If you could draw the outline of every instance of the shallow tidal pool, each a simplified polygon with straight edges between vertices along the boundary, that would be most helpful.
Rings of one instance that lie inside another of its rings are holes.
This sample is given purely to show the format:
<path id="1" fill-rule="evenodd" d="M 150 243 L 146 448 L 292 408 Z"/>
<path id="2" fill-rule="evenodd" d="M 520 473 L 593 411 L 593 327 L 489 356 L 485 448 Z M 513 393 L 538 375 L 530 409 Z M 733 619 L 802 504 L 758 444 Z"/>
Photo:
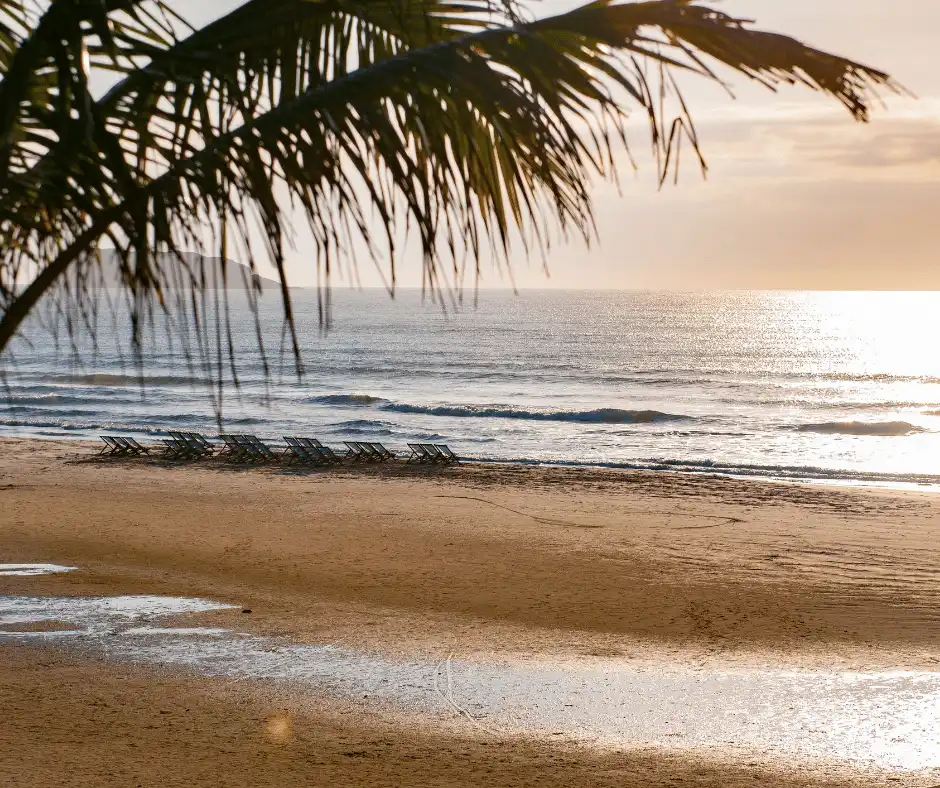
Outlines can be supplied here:
<path id="1" fill-rule="evenodd" d="M 527 733 L 623 747 L 730 748 L 768 756 L 914 771 L 940 767 L 940 673 L 907 671 L 881 672 L 808 671 L 780 668 L 742 669 L 690 668 L 674 662 L 639 668 L 612 660 L 580 665 L 527 662 L 480 663 L 446 659 L 436 662 L 400 660 L 329 645 L 300 645 L 219 628 L 166 626 L 166 618 L 220 610 L 231 606 L 205 600 L 152 596 L 90 597 L 0 596 L 0 643 L 53 644 L 105 655 L 114 661 L 179 668 L 210 676 L 287 682 L 316 691 L 462 721 L 496 733 Z M 38 565 L 16 565 L 18 573 L 43 574 Z"/>

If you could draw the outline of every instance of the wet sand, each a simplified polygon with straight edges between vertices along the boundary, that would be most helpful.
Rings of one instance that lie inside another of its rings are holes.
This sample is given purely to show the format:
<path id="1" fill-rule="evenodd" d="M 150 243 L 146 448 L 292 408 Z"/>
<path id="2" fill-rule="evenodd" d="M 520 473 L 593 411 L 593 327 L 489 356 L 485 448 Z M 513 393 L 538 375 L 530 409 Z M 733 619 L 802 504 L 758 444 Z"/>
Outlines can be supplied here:
<path id="1" fill-rule="evenodd" d="M 849 772 L 829 768 L 805 766 L 782 771 L 766 759 L 754 758 L 735 763 L 680 752 L 603 750 L 544 740 L 500 737 L 429 727 L 414 719 L 337 705 L 324 698 L 302 698 L 271 685 L 253 687 L 217 679 L 211 681 L 80 659 L 53 651 L 0 646 L 0 783 L 21 788 L 127 786 L 223 786 L 349 785 L 364 788 L 400 786 L 439 786 L 443 788 L 484 784 L 493 788 L 533 786 L 734 788 L 769 786 L 776 788 L 852 788 L 931 784 L 921 777 Z"/>
<path id="2" fill-rule="evenodd" d="M 261 635 L 428 657 L 576 659 L 618 656 L 630 664 L 671 657 L 687 665 L 773 663 L 813 667 L 937 669 L 940 664 L 940 500 L 928 493 L 838 489 L 656 473 L 487 466 L 435 469 L 407 467 L 330 471 L 171 465 L 142 461 L 87 462 L 90 450 L 80 445 L 7 441 L 0 444 L 0 498 L 3 563 L 45 562 L 82 567 L 72 574 L 0 577 L 0 595 L 78 595 L 153 594 L 199 597 L 235 604 L 238 608 L 199 616 L 199 626 L 229 626 Z M 145 720 L 154 707 L 186 697 L 185 682 L 196 682 L 208 705 L 252 745 L 242 752 L 222 729 L 200 719 L 201 746 L 231 753 L 220 761 L 235 770 L 251 756 L 280 764 L 270 774 L 341 780 L 363 785 L 400 783 L 414 757 L 427 771 L 414 784 L 472 784 L 471 774 L 486 774 L 502 785 L 525 785 L 558 768 L 559 783 L 625 785 L 672 785 L 765 784 L 741 761 L 703 767 L 690 756 L 664 752 L 616 757 L 551 744 L 497 740 L 482 743 L 385 719 L 381 724 L 395 756 L 359 756 L 298 764 L 281 749 L 270 755 L 257 723 L 272 711 L 265 696 L 247 698 L 223 681 L 171 678 L 81 662 L 57 652 L 42 652 L 49 670 L 34 669 L 35 651 L 3 648 L 0 663 L 4 672 L 0 734 L 7 754 L 33 722 L 62 733 L 67 744 L 48 736 L 35 757 L 94 757 L 70 722 L 98 691 L 122 706 L 125 730 L 147 739 Z M 319 736 L 375 739 L 374 721 L 359 711 L 335 718 L 307 708 L 296 711 Z M 775 771 L 774 785 L 823 784 L 824 771 Z M 166 754 L 189 746 L 180 729 L 145 745 Z M 115 674 L 136 676 L 132 693 Z M 126 754 L 118 727 L 110 744 Z M 60 672 L 80 679 L 59 687 Z M 304 747 L 326 746 L 314 737 Z"/>

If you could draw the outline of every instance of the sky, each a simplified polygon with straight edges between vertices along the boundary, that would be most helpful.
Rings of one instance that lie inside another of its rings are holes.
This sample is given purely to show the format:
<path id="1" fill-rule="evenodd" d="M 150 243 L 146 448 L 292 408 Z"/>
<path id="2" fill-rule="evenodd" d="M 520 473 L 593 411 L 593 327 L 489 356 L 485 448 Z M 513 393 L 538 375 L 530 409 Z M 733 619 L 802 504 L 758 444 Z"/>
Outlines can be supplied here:
<path id="1" fill-rule="evenodd" d="M 813 45 L 886 70 L 916 95 L 916 99 L 893 99 L 866 125 L 857 125 L 839 105 L 804 88 L 783 88 L 775 94 L 748 83 L 745 77 L 728 73 L 736 98 L 691 77 L 682 81 L 710 170 L 704 181 L 688 156 L 678 185 L 657 189 L 654 163 L 644 156 L 643 138 L 636 137 L 637 173 L 623 156 L 620 188 L 600 182 L 593 191 L 599 239 L 588 248 L 579 242 L 554 246 L 547 258 L 527 261 L 520 248 L 511 254 L 512 279 L 485 263 L 481 285 L 487 287 L 621 289 L 940 289 L 940 54 L 940 0 L 729 0 L 710 4 L 730 13 L 755 19 L 760 27 L 792 35 Z M 304 285 L 313 282 L 311 246 L 301 238 L 287 265 L 291 284 Z M 398 272 L 401 286 L 420 285 L 420 261 L 407 250 Z M 359 265 L 359 281 L 364 287 L 382 284 L 369 261 Z M 572 4 L 563 0 L 545 0 L 532 6 L 538 14 L 556 13 Z M 233 0 L 207 0 L 199 12 L 209 16 L 231 6 Z"/>

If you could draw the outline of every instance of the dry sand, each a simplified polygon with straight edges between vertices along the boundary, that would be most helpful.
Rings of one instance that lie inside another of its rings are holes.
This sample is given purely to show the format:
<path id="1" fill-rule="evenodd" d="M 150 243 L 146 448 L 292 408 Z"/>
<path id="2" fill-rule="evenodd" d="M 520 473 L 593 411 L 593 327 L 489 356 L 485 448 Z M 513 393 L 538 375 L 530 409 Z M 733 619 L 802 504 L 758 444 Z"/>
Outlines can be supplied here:
<path id="1" fill-rule="evenodd" d="M 203 597 L 238 604 L 239 609 L 200 617 L 201 622 L 311 642 L 333 642 L 385 651 L 484 658 L 504 653 L 565 658 L 615 655 L 639 661 L 666 654 L 685 661 L 730 663 L 784 660 L 788 664 L 920 668 L 940 665 L 940 499 L 929 493 L 858 490 L 652 473 L 489 466 L 339 470 L 236 469 L 219 464 L 171 465 L 148 461 L 87 461 L 88 446 L 7 440 L 0 447 L 0 562 L 51 562 L 81 566 L 82 572 L 37 578 L 0 577 L 0 594 L 166 594 Z M 477 740 L 332 706 L 288 706 L 272 691 L 252 694 L 220 681 L 167 676 L 77 660 L 73 655 L 6 648 L 0 651 L 0 782 L 22 785 L 267 785 L 303 778 L 317 784 L 387 785 L 552 784 L 647 786 L 873 784 L 871 776 L 827 778 L 820 772 L 767 773 L 764 766 L 705 764 L 660 753 L 615 755 L 514 740 Z M 283 741 L 271 734 L 280 703 L 290 710 L 292 734 Z M 31 777 L 8 777 L 20 761 L 32 765 Z"/>

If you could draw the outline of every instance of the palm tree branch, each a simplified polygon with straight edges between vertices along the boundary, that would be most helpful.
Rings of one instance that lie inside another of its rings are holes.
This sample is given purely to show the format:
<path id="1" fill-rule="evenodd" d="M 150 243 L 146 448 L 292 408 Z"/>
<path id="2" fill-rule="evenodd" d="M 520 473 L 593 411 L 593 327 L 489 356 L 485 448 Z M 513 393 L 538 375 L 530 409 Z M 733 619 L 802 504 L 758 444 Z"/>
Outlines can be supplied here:
<path id="1" fill-rule="evenodd" d="M 361 180 L 372 181 L 362 169 L 376 155 L 419 230 L 425 258 L 433 272 L 441 223 L 456 227 L 477 253 L 476 210 L 487 228 L 491 219 L 505 249 L 510 215 L 516 224 L 542 210 L 530 192 L 534 184 L 549 197 L 548 214 L 588 235 L 591 231 L 591 211 L 584 178 L 587 171 L 604 165 L 596 155 L 610 149 L 604 132 L 587 148 L 574 122 L 592 125 L 592 105 L 616 123 L 625 113 L 586 67 L 619 79 L 648 112 L 656 134 L 669 141 L 672 137 L 656 117 L 651 93 L 624 68 L 621 54 L 634 54 L 713 76 L 698 55 L 714 59 L 756 79 L 804 83 L 837 97 L 859 119 L 867 118 L 872 85 L 894 86 L 885 73 L 804 46 L 792 39 L 752 30 L 736 19 L 685 0 L 620 4 L 599 3 L 535 22 L 470 33 L 416 49 L 408 49 L 307 88 L 252 116 L 255 106 L 244 106 L 236 128 L 213 136 L 202 124 L 203 146 L 173 143 L 177 159 L 131 194 L 114 191 L 119 201 L 105 208 L 11 304 L 0 320 L 0 348 L 5 346 L 30 308 L 68 266 L 89 252 L 90 243 L 117 222 L 128 237 L 142 237 L 135 205 L 158 203 L 168 214 L 160 219 L 162 244 L 176 249 L 173 232 L 190 233 L 187 199 L 200 193 L 217 200 L 234 216 L 244 215 L 238 193 L 248 194 L 262 218 L 274 260 L 283 273 L 280 210 L 270 183 L 284 179 L 309 212 L 331 192 L 366 237 L 357 196 L 331 159 L 331 146 L 305 141 L 300 155 L 294 147 L 301 136 L 333 138 L 347 157 L 360 163 Z M 428 111 L 439 139 L 465 139 L 467 126 L 474 130 L 469 146 L 424 144 L 416 121 Z M 404 128 L 394 122 L 384 102 L 407 109 Z M 386 192 L 374 186 L 368 193 L 373 203 L 384 202 Z M 381 215 L 388 233 L 393 214 L 387 210 Z M 334 239 L 336 231 L 322 228 L 324 243 Z M 685 64 L 670 52 L 694 54 Z M 647 29 L 659 29 L 661 40 L 644 35 Z M 533 46 L 549 57 L 532 59 Z M 762 61 L 759 50 L 765 45 L 772 51 Z M 290 307 L 285 279 L 283 294 L 287 311 Z M 367 139 L 355 124 L 371 130 Z"/>

